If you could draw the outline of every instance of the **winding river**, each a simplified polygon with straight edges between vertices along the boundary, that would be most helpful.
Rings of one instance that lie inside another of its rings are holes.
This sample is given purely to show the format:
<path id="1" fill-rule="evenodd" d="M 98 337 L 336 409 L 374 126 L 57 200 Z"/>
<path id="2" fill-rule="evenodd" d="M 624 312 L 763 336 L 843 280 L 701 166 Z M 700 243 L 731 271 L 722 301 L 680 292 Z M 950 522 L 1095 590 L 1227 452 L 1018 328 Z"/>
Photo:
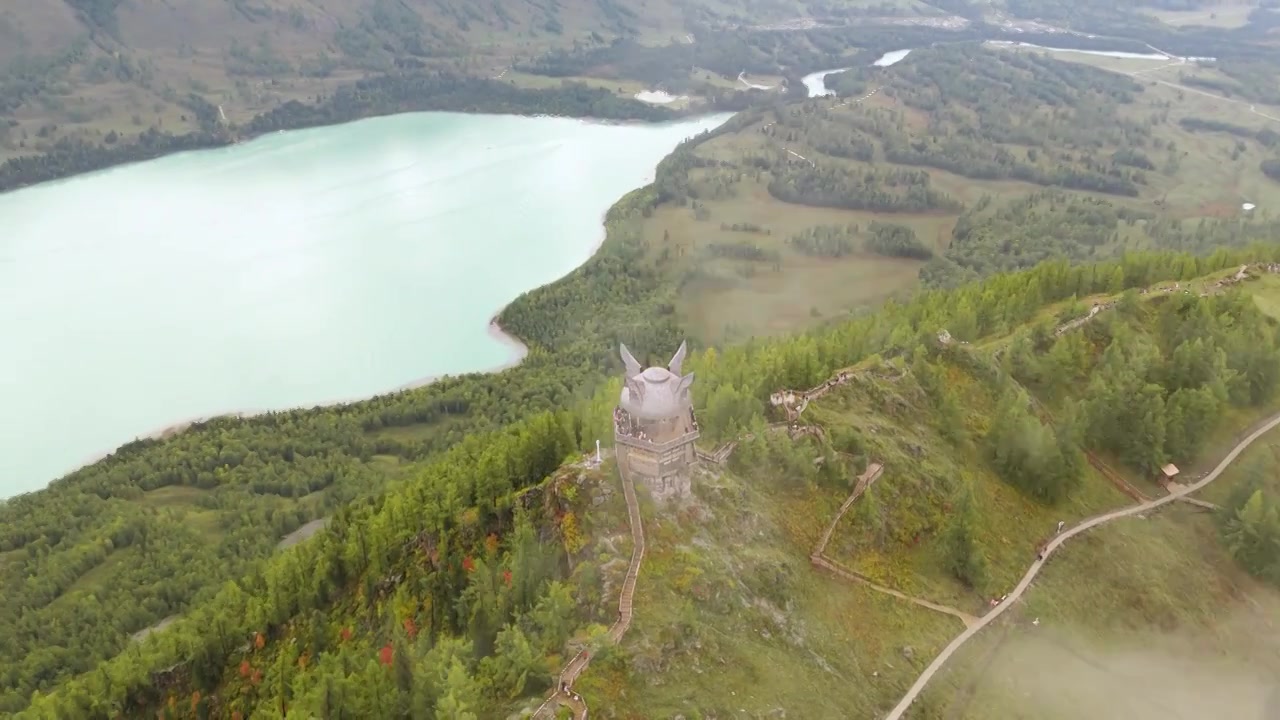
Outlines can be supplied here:
<path id="1" fill-rule="evenodd" d="M 177 155 L 0 195 L 0 463 L 0 498 L 32 490 L 130 440 L 184 420 L 229 412 L 304 406 L 364 397 L 436 376 L 494 369 L 518 361 L 524 350 L 489 326 L 491 317 L 520 293 L 559 278 L 589 258 L 602 238 L 601 215 L 623 194 L 651 180 L 657 163 L 681 140 L 721 124 L 725 114 L 665 125 L 607 124 L 565 119 L 418 113 L 274 135 L 232 147 Z"/>
<path id="2" fill-rule="evenodd" d="M 1052 54 L 1070 53 L 1129 59 L 1156 60 L 1174 62 L 1190 62 L 1213 61 L 1213 58 L 1188 57 L 1180 57 L 1157 53 L 1138 53 L 1122 51 L 1105 51 L 1062 48 L 1041 46 L 1023 42 L 1003 41 L 987 41 L 992 46 L 1013 47 L 1044 51 Z M 825 82 L 827 76 L 847 71 L 851 67 L 842 67 L 810 73 L 802 78 L 809 97 L 816 97 L 834 95 L 834 91 L 827 88 Z M 905 59 L 910 53 L 912 49 L 902 49 L 885 53 L 873 62 L 872 66 L 881 68 L 891 66 Z"/>

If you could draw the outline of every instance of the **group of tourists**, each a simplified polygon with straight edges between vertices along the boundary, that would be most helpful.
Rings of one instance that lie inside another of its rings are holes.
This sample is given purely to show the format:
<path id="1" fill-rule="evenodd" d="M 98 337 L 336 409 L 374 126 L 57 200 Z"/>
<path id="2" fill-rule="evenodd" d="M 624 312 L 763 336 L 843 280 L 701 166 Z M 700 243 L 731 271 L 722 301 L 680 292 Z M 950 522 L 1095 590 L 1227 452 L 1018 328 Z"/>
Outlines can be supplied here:
<path id="1" fill-rule="evenodd" d="M 614 408 L 614 417 L 615 431 L 620 435 L 631 437 L 642 440 L 648 439 L 645 434 L 629 413 L 621 408 Z"/>
<path id="2" fill-rule="evenodd" d="M 635 438 L 641 440 L 650 440 L 647 434 L 641 429 L 640 424 L 625 410 L 616 406 L 613 415 L 615 430 L 618 435 Z M 699 431 L 699 426 L 696 418 L 692 418 L 692 431 Z"/>

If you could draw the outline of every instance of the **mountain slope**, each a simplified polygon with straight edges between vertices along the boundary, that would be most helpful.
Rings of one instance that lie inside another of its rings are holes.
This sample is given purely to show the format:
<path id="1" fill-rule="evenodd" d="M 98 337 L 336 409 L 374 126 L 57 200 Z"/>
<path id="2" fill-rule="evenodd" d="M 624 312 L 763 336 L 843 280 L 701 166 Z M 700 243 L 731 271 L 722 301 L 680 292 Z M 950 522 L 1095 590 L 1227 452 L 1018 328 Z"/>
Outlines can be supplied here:
<path id="1" fill-rule="evenodd" d="M 699 23 L 729 24 L 750 15 L 767 19 L 803 13 L 803 2 L 754 3 L 689 0 L 481 0 L 183 0 L 52 0 L 40 3 L 12 3 L 0 11 L 0 121 L 0 154 L 11 156 L 40 151 L 60 138 L 82 138 L 100 143 L 111 132 L 132 135 L 151 127 L 177 134 L 197 127 L 197 117 L 185 105 L 190 93 L 221 107 L 227 120 L 239 123 L 289 100 L 310 101 L 355 78 L 406 68 L 447 68 L 482 77 L 498 76 L 517 59 L 533 57 L 551 49 L 602 45 L 621 37 L 658 44 L 691 42 L 690 28 Z"/>
<path id="2" fill-rule="evenodd" d="M 478 4 L 423 0 L 286 1 L 282 0 L 199 0 L 181 3 L 164 0 L 62 0 L 12 6 L 0 12 L 0 113 L 9 120 L 9 153 L 34 149 L 40 140 L 68 136 L 77 128 L 98 133 L 136 131 L 152 126 L 174 132 L 195 127 L 195 118 L 179 104 L 191 92 L 223 107 L 229 120 L 242 121 L 285 100 L 310 98 L 352 78 L 405 66 L 444 65 L 464 67 L 482 75 L 496 75 L 515 55 L 583 41 L 656 32 L 683 27 L 680 13 L 656 0 L 646 19 L 608 0 L 579 0 L 541 4 L 532 2 Z"/>
<path id="3" fill-rule="evenodd" d="M 1134 471 L 1139 488 L 1153 463 L 1186 458 L 1272 401 L 1278 379 L 1276 327 L 1218 273 L 1187 284 L 1200 271 L 1235 264 L 1250 256 L 1221 254 L 1211 259 L 1151 254 L 1096 268 L 1050 264 L 951 292 L 933 293 L 817 334 L 690 356 L 702 386 L 697 402 L 706 441 L 754 432 L 732 454 L 729 469 L 698 476 L 694 497 L 674 507 L 642 506 L 650 547 L 637 591 L 635 623 L 620 647 L 602 640 L 631 550 L 614 474 L 560 461 L 607 432 L 615 381 L 569 412 L 530 418 L 498 433 L 471 437 L 379 498 L 344 509 L 316 539 L 285 551 L 241 583 L 227 585 L 160 634 L 32 703 L 31 717 L 99 717 L 166 708 L 170 717 L 201 717 L 203 713 L 382 716 L 403 712 L 429 717 L 501 716 L 535 706 L 563 661 L 588 647 L 594 659 L 579 688 L 596 716 L 640 708 L 652 713 L 792 710 L 839 718 L 886 707 L 965 616 L 975 616 L 1018 573 L 1057 519 L 1070 521 L 1127 501 L 1105 477 L 1084 464 L 1081 444 Z M 883 460 L 886 470 L 835 531 L 828 555 L 881 586 L 955 608 L 955 614 L 931 613 L 863 582 L 835 597 L 842 583 L 814 574 L 807 555 L 865 463 Z M 792 437 L 762 427 L 761 398 L 774 388 L 805 388 L 859 357 L 841 387 L 813 402 L 800 421 L 815 430 Z M 1117 273 L 1134 289 L 1087 324 L 1069 296 L 1105 289 Z M 1014 376 L 1032 386 L 1058 414 L 1056 430 L 1035 416 Z M 1056 390 L 1081 383 L 1090 387 L 1078 411 L 1053 403 Z M 1190 292 L 1136 292 L 1140 282 L 1178 276 Z M 1175 598 L 1140 617 L 1157 624 L 1179 616 Z M 937 341 L 937 327 L 948 327 L 973 345 Z M 1136 382 L 1142 401 L 1110 402 Z M 1053 325 L 1073 327 L 1054 338 Z"/>

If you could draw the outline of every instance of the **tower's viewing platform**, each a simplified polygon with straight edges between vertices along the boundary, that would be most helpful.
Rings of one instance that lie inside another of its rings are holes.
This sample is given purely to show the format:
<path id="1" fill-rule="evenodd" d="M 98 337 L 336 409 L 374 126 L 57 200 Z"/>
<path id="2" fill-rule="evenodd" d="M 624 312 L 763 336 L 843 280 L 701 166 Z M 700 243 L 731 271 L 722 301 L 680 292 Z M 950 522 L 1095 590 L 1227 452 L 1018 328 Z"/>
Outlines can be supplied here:
<path id="1" fill-rule="evenodd" d="M 619 462 L 625 462 L 629 471 L 644 482 L 657 499 L 687 494 L 690 488 L 690 467 L 696 460 L 694 443 L 700 435 L 692 404 L 691 389 L 693 374 L 681 376 L 680 371 L 688 346 L 683 342 L 666 368 L 654 367 L 643 369 L 624 344 L 619 348 L 626 370 L 626 378 L 614 416 L 615 438 Z"/>

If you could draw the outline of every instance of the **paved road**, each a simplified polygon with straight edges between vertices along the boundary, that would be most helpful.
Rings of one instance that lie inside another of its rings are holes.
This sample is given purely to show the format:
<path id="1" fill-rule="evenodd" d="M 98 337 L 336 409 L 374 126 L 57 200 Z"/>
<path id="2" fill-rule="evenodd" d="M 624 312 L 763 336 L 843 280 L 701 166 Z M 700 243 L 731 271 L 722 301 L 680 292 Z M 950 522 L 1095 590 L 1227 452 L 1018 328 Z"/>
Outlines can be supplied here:
<path id="1" fill-rule="evenodd" d="M 1185 495 L 1198 491 L 1212 482 L 1251 444 L 1264 434 L 1280 424 L 1279 413 L 1235 446 L 1215 468 L 1201 480 L 1178 491 L 1151 501 L 1093 517 L 1059 534 L 1045 547 L 1042 557 L 1032 564 L 1014 591 L 1009 594 L 1006 600 L 953 640 L 934 660 L 920 676 L 900 702 L 887 716 L 885 720 L 900 720 L 910 706 L 947 661 L 958 649 L 1011 606 L 1020 598 L 1038 574 L 1049 557 L 1067 540 L 1086 531 L 1114 520 L 1149 511 L 1174 501 Z"/>

